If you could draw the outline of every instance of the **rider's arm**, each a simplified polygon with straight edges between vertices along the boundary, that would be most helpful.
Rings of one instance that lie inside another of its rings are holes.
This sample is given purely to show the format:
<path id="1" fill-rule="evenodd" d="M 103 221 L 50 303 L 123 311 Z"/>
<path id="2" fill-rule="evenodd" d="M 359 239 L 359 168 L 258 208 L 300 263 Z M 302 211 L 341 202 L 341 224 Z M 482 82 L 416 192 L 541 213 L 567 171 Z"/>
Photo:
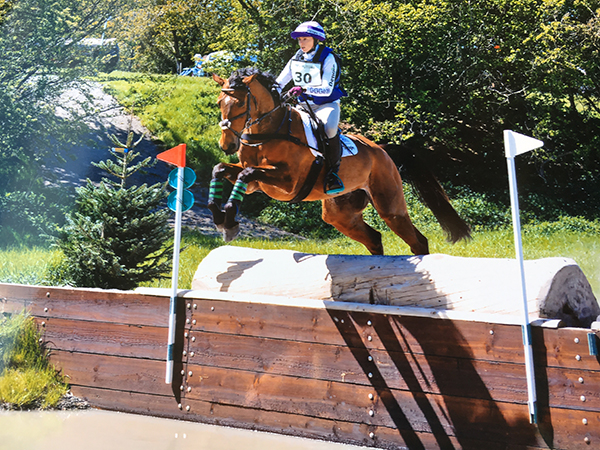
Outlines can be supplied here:
<path id="1" fill-rule="evenodd" d="M 335 84 L 337 72 L 337 65 L 336 60 L 333 54 L 329 54 L 323 64 L 323 69 L 322 82 L 320 86 L 312 86 L 306 88 L 306 94 L 310 96 L 319 97 L 326 97 L 332 94 Z"/>

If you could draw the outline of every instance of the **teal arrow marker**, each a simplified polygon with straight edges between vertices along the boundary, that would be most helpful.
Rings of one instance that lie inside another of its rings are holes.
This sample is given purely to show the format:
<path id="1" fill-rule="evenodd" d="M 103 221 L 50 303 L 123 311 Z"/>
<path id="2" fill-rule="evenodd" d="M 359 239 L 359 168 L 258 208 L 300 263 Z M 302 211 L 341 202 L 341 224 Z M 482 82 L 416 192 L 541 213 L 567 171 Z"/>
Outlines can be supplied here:
<path id="1" fill-rule="evenodd" d="M 192 186 L 196 180 L 196 175 L 194 171 L 188 167 L 184 167 L 184 177 L 183 184 L 184 190 Z M 178 169 L 176 168 L 171 171 L 168 177 L 169 185 L 173 188 L 177 189 L 178 179 Z"/>
<path id="2" fill-rule="evenodd" d="M 182 207 L 182 211 L 186 211 L 192 208 L 194 201 L 194 195 L 190 191 L 184 190 L 183 193 Z M 177 191 L 173 191 L 168 197 L 167 202 L 168 207 L 173 211 L 176 211 L 177 205 Z"/>

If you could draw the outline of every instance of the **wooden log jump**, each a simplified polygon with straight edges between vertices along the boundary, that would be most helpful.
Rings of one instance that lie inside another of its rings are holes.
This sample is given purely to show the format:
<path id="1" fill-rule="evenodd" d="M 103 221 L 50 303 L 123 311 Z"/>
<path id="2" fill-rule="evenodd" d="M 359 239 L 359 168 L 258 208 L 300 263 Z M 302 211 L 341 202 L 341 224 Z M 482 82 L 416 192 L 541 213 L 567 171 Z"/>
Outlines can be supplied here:
<path id="1" fill-rule="evenodd" d="M 230 246 L 222 246 L 210 252 L 199 265 L 192 283 L 193 289 L 240 294 L 253 294 L 260 293 L 278 296 L 425 308 L 520 317 L 522 313 L 522 293 L 517 261 L 509 259 L 468 258 L 437 254 L 422 256 L 363 256 L 306 254 L 287 250 L 263 250 Z M 547 258 L 525 262 L 528 307 L 531 320 L 542 318 L 561 319 L 568 325 L 589 326 L 600 314 L 600 308 L 587 279 L 575 261 L 565 258 Z"/>

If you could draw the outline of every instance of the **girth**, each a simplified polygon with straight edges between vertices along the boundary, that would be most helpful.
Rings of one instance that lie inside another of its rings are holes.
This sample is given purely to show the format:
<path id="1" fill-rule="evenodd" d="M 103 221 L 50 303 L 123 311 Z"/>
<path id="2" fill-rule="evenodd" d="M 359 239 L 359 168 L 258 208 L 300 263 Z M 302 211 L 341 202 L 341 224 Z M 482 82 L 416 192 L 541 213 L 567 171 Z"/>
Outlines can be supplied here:
<path id="1" fill-rule="evenodd" d="M 291 203 L 298 203 L 305 199 L 309 194 L 313 188 L 320 173 L 324 165 L 324 159 L 322 155 L 318 155 L 313 162 L 304 183 L 295 197 L 288 202 Z"/>

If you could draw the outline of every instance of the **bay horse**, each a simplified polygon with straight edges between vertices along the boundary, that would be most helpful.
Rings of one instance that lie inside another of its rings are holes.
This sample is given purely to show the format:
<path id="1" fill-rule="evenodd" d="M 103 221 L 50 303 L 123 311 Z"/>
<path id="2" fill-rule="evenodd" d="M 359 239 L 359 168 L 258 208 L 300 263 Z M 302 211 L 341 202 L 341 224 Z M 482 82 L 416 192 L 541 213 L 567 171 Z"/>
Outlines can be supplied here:
<path id="1" fill-rule="evenodd" d="M 364 222 L 362 212 L 371 203 L 390 229 L 406 242 L 415 255 L 429 254 L 428 241 L 410 221 L 404 196 L 401 177 L 398 169 L 384 148 L 360 135 L 349 135 L 359 149 L 355 155 L 342 157 L 339 173 L 346 190 L 336 195 L 326 195 L 323 187 L 324 165 L 316 159 L 308 145 L 301 117 L 296 109 L 281 101 L 274 75 L 251 68 L 236 70 L 227 80 L 213 74 L 213 79 L 222 87 L 217 101 L 222 116 L 219 146 L 227 155 L 238 153 L 239 163 L 219 163 L 213 168 L 208 205 L 215 223 L 227 243 L 239 234 L 239 224 L 235 219 L 244 194 L 260 190 L 273 199 L 289 202 L 321 200 L 322 204 L 322 219 L 345 235 L 363 244 L 371 254 L 382 255 L 384 251 L 380 233 Z M 411 174 L 411 180 L 423 201 L 432 211 L 452 242 L 470 237 L 470 229 L 452 207 L 444 190 L 430 172 L 422 171 L 418 174 Z M 230 197 L 222 209 L 223 178 L 234 184 Z M 316 178 L 316 182 L 306 183 L 307 178 Z"/>

